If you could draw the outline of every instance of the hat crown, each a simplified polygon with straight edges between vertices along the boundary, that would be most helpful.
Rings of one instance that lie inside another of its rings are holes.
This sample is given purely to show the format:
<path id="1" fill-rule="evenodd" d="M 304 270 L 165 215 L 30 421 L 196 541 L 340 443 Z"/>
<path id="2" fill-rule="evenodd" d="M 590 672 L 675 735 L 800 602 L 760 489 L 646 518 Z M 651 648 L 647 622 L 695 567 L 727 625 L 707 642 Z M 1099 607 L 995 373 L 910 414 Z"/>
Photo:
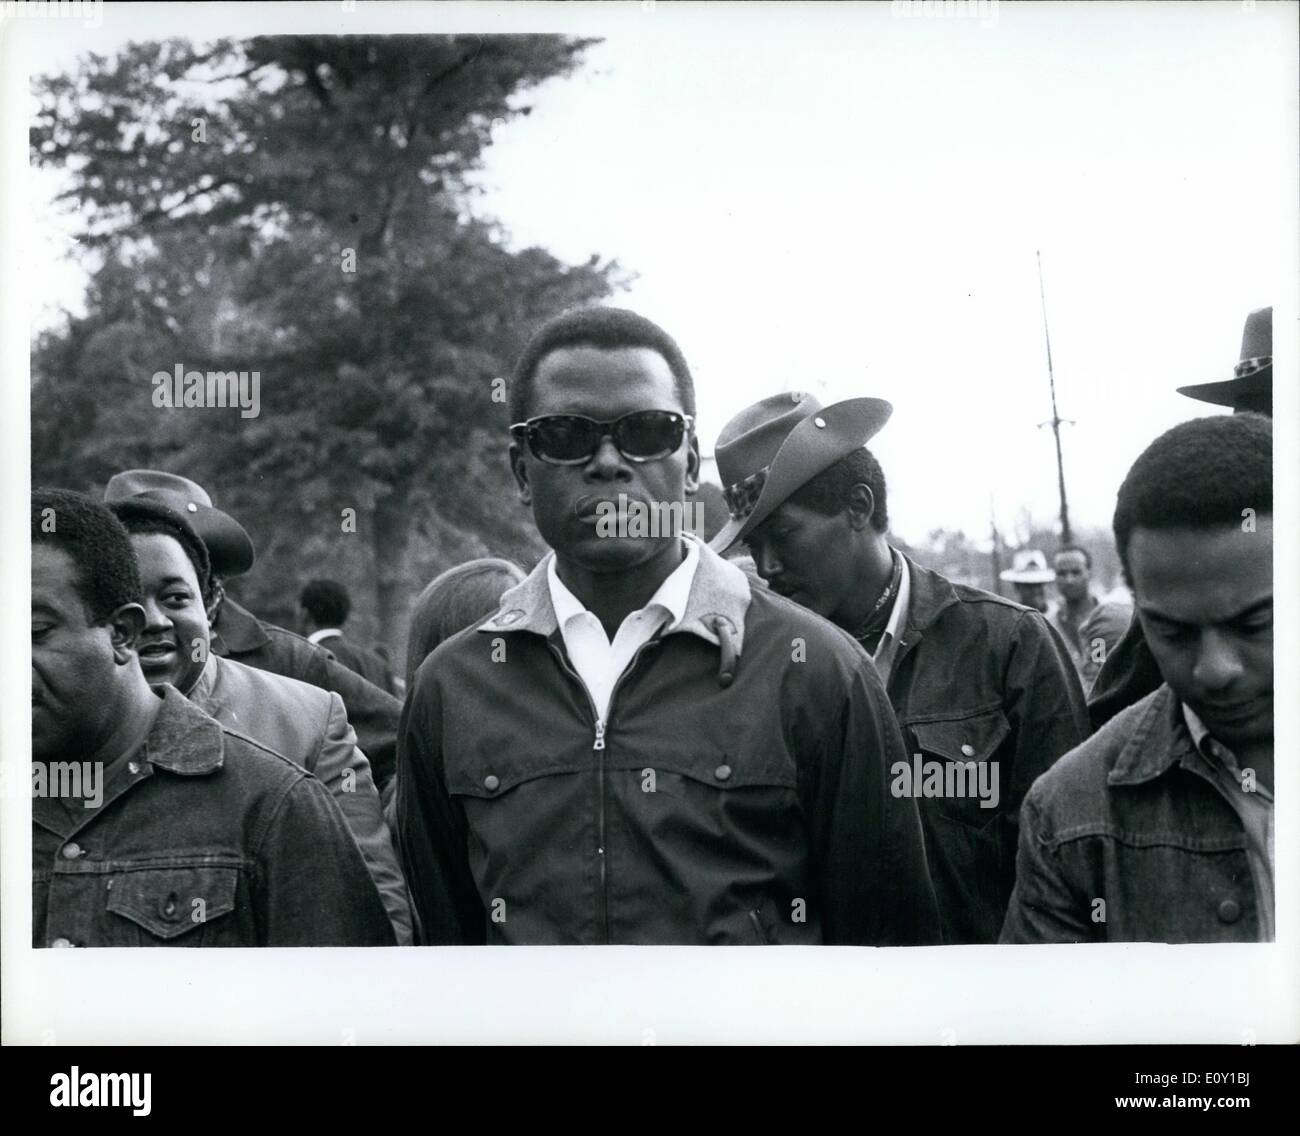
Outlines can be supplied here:
<path id="1" fill-rule="evenodd" d="M 802 392 L 787 392 L 766 398 L 740 412 L 725 425 L 716 443 L 715 454 L 719 476 L 725 486 L 771 464 L 782 444 L 800 422 L 824 409 L 815 396 Z"/>
<path id="2" fill-rule="evenodd" d="M 145 494 L 155 494 L 159 493 L 180 495 L 188 502 L 209 508 L 213 507 L 210 496 L 201 486 L 185 477 L 161 471 L 141 469 L 124 471 L 113 476 L 106 485 L 104 501 L 110 503 Z"/>
<path id="3" fill-rule="evenodd" d="M 1039 550 L 1026 550 L 1014 553 L 1013 558 L 1014 571 L 1021 572 L 1035 570 L 1048 570 L 1045 554 Z"/>
<path id="4" fill-rule="evenodd" d="M 1244 329 L 1240 357 L 1242 361 L 1272 356 L 1272 306 L 1252 311 L 1247 317 Z"/>

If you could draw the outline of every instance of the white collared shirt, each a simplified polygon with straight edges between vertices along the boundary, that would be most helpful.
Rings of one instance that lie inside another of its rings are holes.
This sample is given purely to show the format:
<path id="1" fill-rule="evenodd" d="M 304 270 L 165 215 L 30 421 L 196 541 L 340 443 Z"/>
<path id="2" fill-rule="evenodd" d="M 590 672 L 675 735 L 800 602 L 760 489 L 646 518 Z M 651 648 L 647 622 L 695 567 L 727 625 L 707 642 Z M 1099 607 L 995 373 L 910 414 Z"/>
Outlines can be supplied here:
<path id="1" fill-rule="evenodd" d="M 898 591 L 888 623 L 872 656 L 883 683 L 887 687 L 901 636 L 905 624 L 910 603 L 910 570 L 906 559 L 901 557 L 901 553 L 894 553 L 902 559 Z"/>
<path id="2" fill-rule="evenodd" d="M 666 624 L 669 630 L 681 621 L 685 613 L 700 555 L 698 543 L 689 536 L 683 538 L 688 551 L 681 564 L 665 579 L 649 602 L 641 609 L 626 616 L 611 643 L 599 619 L 584 607 L 558 577 L 554 553 L 548 558 L 547 575 L 551 601 L 570 661 L 591 697 L 599 722 L 605 721 L 614 688 L 638 649 L 646 643 Z"/>
<path id="3" fill-rule="evenodd" d="M 341 630 L 336 628 L 325 628 L 316 631 L 307 636 L 308 643 L 317 644 L 326 639 L 341 636 Z"/>

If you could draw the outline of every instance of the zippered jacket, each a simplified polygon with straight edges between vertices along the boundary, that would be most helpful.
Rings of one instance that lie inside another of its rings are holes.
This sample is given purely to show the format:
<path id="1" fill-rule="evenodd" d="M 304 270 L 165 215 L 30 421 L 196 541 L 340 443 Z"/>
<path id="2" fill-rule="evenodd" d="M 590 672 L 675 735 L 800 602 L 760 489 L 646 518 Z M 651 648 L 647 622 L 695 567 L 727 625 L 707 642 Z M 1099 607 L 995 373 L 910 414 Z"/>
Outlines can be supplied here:
<path id="1" fill-rule="evenodd" d="M 447 640 L 421 665 L 407 700 L 399 733 L 396 837 L 423 943 L 910 944 L 937 942 L 940 929 L 915 799 L 891 794 L 889 770 L 904 757 L 900 734 L 876 670 L 865 652 L 836 626 L 771 592 L 753 589 L 741 571 L 704 547 L 681 623 L 644 644 L 619 680 L 602 723 L 566 655 L 547 587 L 546 560 L 503 598 L 500 610 L 486 621 Z"/>

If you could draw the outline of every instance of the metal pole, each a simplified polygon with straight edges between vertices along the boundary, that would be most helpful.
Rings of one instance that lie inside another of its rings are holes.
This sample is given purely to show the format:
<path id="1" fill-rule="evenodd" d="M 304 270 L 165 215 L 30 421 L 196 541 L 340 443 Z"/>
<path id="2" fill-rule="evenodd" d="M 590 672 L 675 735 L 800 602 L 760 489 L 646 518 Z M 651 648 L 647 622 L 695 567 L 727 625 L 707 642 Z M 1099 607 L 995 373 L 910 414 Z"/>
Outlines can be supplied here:
<path id="1" fill-rule="evenodd" d="M 1040 251 L 1036 249 L 1036 253 L 1040 283 L 1040 295 L 1043 316 L 1049 381 L 1051 391 L 1052 413 L 1051 424 L 1055 440 L 1058 474 L 1058 485 L 1060 505 L 1061 535 L 1062 545 L 1071 543 L 1071 533 L 1064 475 L 1060 427 L 1062 420 L 1058 413 L 1048 329 Z"/>
<path id="2" fill-rule="evenodd" d="M 991 555 L 993 572 L 993 585 L 991 590 L 998 595 L 1002 595 L 1001 578 L 1002 564 L 1000 535 L 997 526 L 992 493 L 989 497 L 989 510 L 992 541 L 992 551 Z"/>

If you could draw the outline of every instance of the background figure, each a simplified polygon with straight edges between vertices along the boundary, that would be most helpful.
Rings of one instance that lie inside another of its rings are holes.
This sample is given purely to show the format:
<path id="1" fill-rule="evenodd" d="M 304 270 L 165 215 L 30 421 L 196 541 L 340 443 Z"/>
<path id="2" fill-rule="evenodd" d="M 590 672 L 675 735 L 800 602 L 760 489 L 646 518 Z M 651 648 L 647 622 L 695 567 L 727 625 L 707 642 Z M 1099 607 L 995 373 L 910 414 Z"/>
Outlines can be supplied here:
<path id="1" fill-rule="evenodd" d="M 406 666 L 406 688 L 410 689 L 416 672 L 423 661 L 441 642 L 496 610 L 503 593 L 524 579 L 524 571 L 511 561 L 497 558 L 480 558 L 461 564 L 442 573 L 429 583 L 417 598 L 412 609 Z"/>
<path id="2" fill-rule="evenodd" d="M 375 651 L 363 647 L 346 638 L 342 630 L 351 611 L 351 599 L 345 587 L 339 581 L 317 578 L 309 581 L 302 590 L 299 602 L 308 642 L 326 647 L 340 663 L 390 693 L 396 693 L 391 668 Z"/>
<path id="3" fill-rule="evenodd" d="M 1013 568 L 1000 572 L 999 577 L 1002 581 L 1013 583 L 1017 601 L 1046 615 L 1050 609 L 1046 589 L 1048 583 L 1056 580 L 1056 574 L 1048 567 L 1045 556 L 1039 549 L 1015 552 L 1013 559 Z"/>
<path id="4" fill-rule="evenodd" d="M 1055 577 L 1061 600 L 1050 613 L 1049 619 L 1062 636 L 1077 670 L 1085 696 L 1089 693 L 1105 660 L 1124 635 L 1133 613 L 1131 605 L 1112 600 L 1100 600 L 1091 590 L 1092 555 L 1080 546 L 1065 546 L 1054 555 Z"/>
<path id="5" fill-rule="evenodd" d="M 497 610 L 502 593 L 525 579 L 524 571 L 511 561 L 497 558 L 479 558 L 457 566 L 442 573 L 429 583 L 416 599 L 412 610 L 404 684 L 406 690 L 412 689 L 415 674 L 424 660 L 441 642 Z M 394 776 L 381 792 L 386 818 L 391 829 L 395 823 L 396 778 Z"/>

